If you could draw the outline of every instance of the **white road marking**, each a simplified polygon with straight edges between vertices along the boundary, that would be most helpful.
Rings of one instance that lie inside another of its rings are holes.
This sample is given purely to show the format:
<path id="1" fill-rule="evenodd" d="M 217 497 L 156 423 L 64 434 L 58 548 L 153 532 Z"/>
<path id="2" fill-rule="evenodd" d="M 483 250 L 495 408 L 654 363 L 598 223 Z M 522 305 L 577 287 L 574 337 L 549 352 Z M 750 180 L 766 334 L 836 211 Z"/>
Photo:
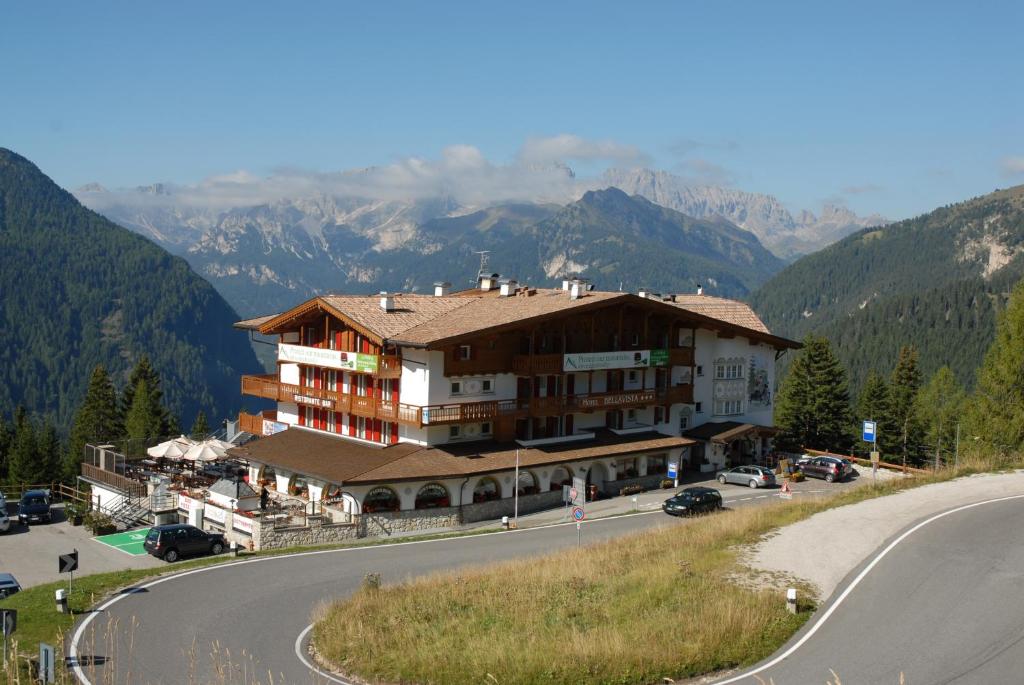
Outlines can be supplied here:
<path id="1" fill-rule="evenodd" d="M 324 671 L 308 659 L 302 648 L 302 643 L 308 633 L 314 628 L 314 624 L 310 624 L 299 634 L 295 642 L 295 653 L 299 660 L 310 670 L 328 680 L 341 685 L 357 685 L 349 681 L 345 680 Z"/>
<path id="2" fill-rule="evenodd" d="M 820 617 L 814 624 L 799 640 L 783 653 L 762 666 L 742 674 L 720 681 L 716 681 L 714 685 L 726 685 L 750 678 L 778 664 L 790 656 L 810 639 L 832 615 L 848 596 L 880 561 L 901 542 L 921 528 L 935 521 L 955 513 L 983 505 L 1017 499 L 1024 499 L 1024 495 L 1015 495 L 992 499 L 961 506 L 935 515 L 917 524 L 894 540 L 877 555 L 854 579 L 836 600 Z"/>

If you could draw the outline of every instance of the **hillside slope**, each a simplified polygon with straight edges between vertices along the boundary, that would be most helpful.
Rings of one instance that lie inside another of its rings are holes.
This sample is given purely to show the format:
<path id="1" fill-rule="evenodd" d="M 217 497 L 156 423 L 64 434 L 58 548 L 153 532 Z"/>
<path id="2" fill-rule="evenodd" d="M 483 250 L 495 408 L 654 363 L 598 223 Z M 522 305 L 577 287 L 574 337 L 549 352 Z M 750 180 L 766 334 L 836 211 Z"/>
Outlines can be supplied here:
<path id="1" fill-rule="evenodd" d="M 948 363 L 963 383 L 973 383 L 974 373 L 993 337 L 995 316 L 1013 286 L 1024 274 L 1024 186 L 1019 186 L 935 210 L 926 215 L 878 228 L 865 229 L 813 255 L 802 258 L 767 282 L 752 298 L 753 305 L 774 332 L 796 338 L 811 330 L 829 336 L 852 371 L 854 386 L 858 388 L 869 368 L 891 369 L 901 344 L 914 344 L 921 349 L 921 363 L 926 374 Z"/>
<path id="2" fill-rule="evenodd" d="M 238 376 L 260 368 L 245 335 L 230 328 L 237 316 L 223 298 L 184 262 L 147 240 L 86 209 L 25 158 L 0 147 L 0 408 L 9 411 L 21 403 L 33 412 L 52 416 L 65 431 L 84 392 L 93 366 L 103 362 L 119 386 L 141 355 L 148 355 L 163 380 L 164 395 L 169 406 L 187 426 L 201 407 L 212 420 L 230 416 L 239 407 Z"/>

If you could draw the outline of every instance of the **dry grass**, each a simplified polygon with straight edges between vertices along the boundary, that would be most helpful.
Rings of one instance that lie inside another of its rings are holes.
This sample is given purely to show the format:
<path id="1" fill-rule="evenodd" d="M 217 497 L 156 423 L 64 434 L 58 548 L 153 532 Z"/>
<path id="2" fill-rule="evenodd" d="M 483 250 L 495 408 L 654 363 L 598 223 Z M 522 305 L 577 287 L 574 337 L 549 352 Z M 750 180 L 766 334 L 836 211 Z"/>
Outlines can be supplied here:
<path id="1" fill-rule="evenodd" d="M 344 672 L 372 682 L 442 685 L 572 683 L 608 684 L 661 682 L 664 678 L 679 679 L 754 663 L 772 653 L 805 621 L 813 607 L 805 606 L 797 617 L 786 612 L 782 593 L 735 582 L 750 571 L 742 566 L 739 549 L 775 529 L 825 509 L 1003 465 L 979 460 L 960 469 L 853 489 L 828 500 L 799 501 L 727 511 L 663 529 L 576 550 L 431 576 L 379 589 L 370 584 L 350 598 L 316 612 L 313 638 L 317 655 Z"/>

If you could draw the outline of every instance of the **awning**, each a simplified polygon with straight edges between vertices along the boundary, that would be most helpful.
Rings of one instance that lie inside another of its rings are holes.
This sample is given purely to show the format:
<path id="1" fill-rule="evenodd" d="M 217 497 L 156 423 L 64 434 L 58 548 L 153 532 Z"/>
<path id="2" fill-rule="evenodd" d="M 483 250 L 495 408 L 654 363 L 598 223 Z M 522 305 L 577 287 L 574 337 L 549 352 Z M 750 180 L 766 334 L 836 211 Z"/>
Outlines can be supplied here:
<path id="1" fill-rule="evenodd" d="M 777 434 L 778 429 L 770 426 L 736 422 L 709 422 L 688 431 L 682 434 L 686 437 L 707 442 L 725 444 L 749 435 L 770 436 Z"/>

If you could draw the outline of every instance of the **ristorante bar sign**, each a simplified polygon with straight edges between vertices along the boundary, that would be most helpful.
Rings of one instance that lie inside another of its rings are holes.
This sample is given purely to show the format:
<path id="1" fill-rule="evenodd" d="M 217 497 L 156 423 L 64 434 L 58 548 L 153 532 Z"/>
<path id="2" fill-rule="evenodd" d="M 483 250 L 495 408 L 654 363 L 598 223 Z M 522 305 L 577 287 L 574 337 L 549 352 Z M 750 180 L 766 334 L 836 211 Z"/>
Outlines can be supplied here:
<path id="1" fill-rule="evenodd" d="M 290 362 L 313 366 L 355 371 L 365 373 L 377 373 L 379 357 L 374 355 L 288 344 L 278 344 L 278 360 L 284 362 Z"/>
<path id="2" fill-rule="evenodd" d="M 606 352 L 565 354 L 563 358 L 563 371 L 570 372 L 612 369 L 646 368 L 651 367 L 667 366 L 669 358 L 668 350 L 664 349 L 648 350 L 616 351 Z"/>

